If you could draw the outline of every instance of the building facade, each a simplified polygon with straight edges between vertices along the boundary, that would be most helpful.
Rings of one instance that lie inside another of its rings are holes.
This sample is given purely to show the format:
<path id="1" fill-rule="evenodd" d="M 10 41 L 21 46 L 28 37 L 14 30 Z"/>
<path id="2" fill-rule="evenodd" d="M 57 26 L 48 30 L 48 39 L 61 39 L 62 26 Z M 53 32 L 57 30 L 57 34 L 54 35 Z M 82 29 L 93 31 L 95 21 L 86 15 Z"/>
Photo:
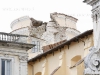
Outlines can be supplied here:
<path id="1" fill-rule="evenodd" d="M 27 43 L 21 42 L 20 40 L 21 36 L 23 38 L 24 36 L 24 38 L 27 36 L 14 34 L 4 33 L 0 32 L 0 75 L 27 75 L 28 74 L 27 71 L 28 70 L 27 67 L 28 56 L 27 51 L 33 47 L 35 46 L 35 45 Z"/>
<path id="2" fill-rule="evenodd" d="M 0 75 L 100 75 L 100 49 L 99 42 L 100 32 L 99 28 L 100 28 L 99 24 L 100 16 L 99 12 L 100 0 L 84 0 L 84 2 L 92 6 L 92 15 L 94 27 L 93 30 L 89 30 L 83 33 L 80 33 L 77 29 L 76 25 L 77 21 L 77 19 L 71 16 L 60 13 L 55 12 L 50 14 L 51 21 L 47 22 L 39 21 L 34 19 L 27 16 L 22 17 L 15 20 L 11 23 L 11 27 L 12 31 L 11 33 L 0 33 L 0 69 Z"/>
<path id="3" fill-rule="evenodd" d="M 73 38 L 68 41 L 66 41 L 63 43 L 39 55 L 33 58 L 28 61 L 28 75 L 83 75 L 84 69 L 85 69 L 84 62 L 83 63 L 84 59 L 88 53 L 90 48 L 93 46 L 93 30 L 88 30 L 90 31 L 87 31 Z"/>

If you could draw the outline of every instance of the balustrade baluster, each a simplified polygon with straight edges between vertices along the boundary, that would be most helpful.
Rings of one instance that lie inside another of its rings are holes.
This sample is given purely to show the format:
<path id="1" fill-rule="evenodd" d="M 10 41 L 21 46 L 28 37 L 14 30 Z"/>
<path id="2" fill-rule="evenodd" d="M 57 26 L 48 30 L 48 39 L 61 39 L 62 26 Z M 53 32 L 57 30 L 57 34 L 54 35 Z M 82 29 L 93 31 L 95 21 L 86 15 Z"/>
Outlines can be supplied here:
<path id="1" fill-rule="evenodd" d="M 13 38 L 12 39 L 12 34 L 10 38 L 11 38 L 11 42 Z"/>
<path id="2" fill-rule="evenodd" d="M 6 41 L 6 35 L 4 33 L 4 41 Z"/>
<path id="3" fill-rule="evenodd" d="M 13 36 L 13 40 L 15 43 L 15 36 Z"/>
<path id="4" fill-rule="evenodd" d="M 11 36 L 9 34 L 9 41 L 11 41 Z"/>
<path id="5" fill-rule="evenodd" d="M 6 36 L 6 40 L 8 41 L 8 33 Z"/>
<path id="6" fill-rule="evenodd" d="M 23 40 L 23 43 L 25 38 L 26 40 L 26 36 L 19 35 L 15 34 L 3 33 L 1 31 L 0 36 L 0 40 L 5 41 L 9 41 L 13 42 L 11 41 L 16 42 L 22 42 Z"/>
<path id="7" fill-rule="evenodd" d="M 14 41 L 13 36 L 14 35 L 11 35 L 12 39 L 12 41 Z"/>
<path id="8" fill-rule="evenodd" d="M 2 35 L 2 41 L 3 39 L 3 33 Z"/>
<path id="9" fill-rule="evenodd" d="M 1 39 L 1 33 L 0 35 L 0 41 Z"/>
<path id="10" fill-rule="evenodd" d="M 18 40 L 18 36 L 16 36 L 16 43 Z"/>
<path id="11" fill-rule="evenodd" d="M 7 42 L 8 40 L 8 33 L 7 35 Z"/>

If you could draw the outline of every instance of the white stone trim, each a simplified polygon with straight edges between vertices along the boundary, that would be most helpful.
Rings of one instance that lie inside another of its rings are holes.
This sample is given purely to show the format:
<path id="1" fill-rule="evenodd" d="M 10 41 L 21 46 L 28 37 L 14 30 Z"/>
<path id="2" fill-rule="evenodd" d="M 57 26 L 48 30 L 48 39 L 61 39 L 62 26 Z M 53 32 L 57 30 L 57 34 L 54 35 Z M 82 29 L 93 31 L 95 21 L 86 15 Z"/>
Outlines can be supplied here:
<path id="1" fill-rule="evenodd" d="M 9 57 L 5 56 L 0 56 L 0 67 L 1 65 L 1 59 L 10 59 L 11 61 L 11 67 L 12 65 L 11 72 L 12 74 L 10 75 L 14 75 L 14 65 L 13 67 L 14 63 L 14 58 L 10 56 Z M 0 68 L 0 75 L 1 75 L 1 66 Z"/>
<path id="2" fill-rule="evenodd" d="M 28 27 L 24 27 L 19 29 L 18 29 L 11 32 L 11 34 L 16 34 L 23 35 L 27 35 L 28 37 L 29 33 Z"/>
<path id="3" fill-rule="evenodd" d="M 15 20 L 11 23 L 11 28 L 17 23 L 21 21 L 28 20 L 30 20 L 30 17 L 28 16 L 24 16 L 22 17 L 21 17 Z"/>
<path id="4" fill-rule="evenodd" d="M 67 28 L 66 31 L 69 32 L 73 33 L 77 35 L 81 34 L 80 33 L 80 32 L 76 30 L 71 28 Z"/>
<path id="5" fill-rule="evenodd" d="M 85 0 L 82 2 L 88 3 L 86 4 L 93 5 L 94 4 L 98 1 L 100 0 Z"/>
<path id="6" fill-rule="evenodd" d="M 21 52 L 14 50 L 16 49 L 10 49 L 10 51 L 8 50 L 6 50 L 2 48 L 0 50 L 0 54 L 7 55 L 17 56 L 24 55 L 22 56 L 27 56 L 27 52 L 25 51 L 19 51 Z"/>
<path id="7" fill-rule="evenodd" d="M 53 20 L 55 16 L 56 17 L 60 17 L 63 16 L 63 17 L 71 20 L 77 22 L 78 19 L 75 18 L 71 16 L 63 14 L 64 13 L 60 13 L 54 12 L 55 13 L 51 13 L 50 15 Z"/>
<path id="8" fill-rule="evenodd" d="M 28 56 L 26 55 L 19 55 L 19 64 L 20 62 L 19 67 L 19 72 L 20 74 L 18 75 L 27 75 L 28 73 L 27 69 L 28 70 L 27 66 Z M 23 69 L 23 67 L 24 67 L 24 68 Z M 24 72 L 24 73 L 23 74 L 23 72 Z"/>

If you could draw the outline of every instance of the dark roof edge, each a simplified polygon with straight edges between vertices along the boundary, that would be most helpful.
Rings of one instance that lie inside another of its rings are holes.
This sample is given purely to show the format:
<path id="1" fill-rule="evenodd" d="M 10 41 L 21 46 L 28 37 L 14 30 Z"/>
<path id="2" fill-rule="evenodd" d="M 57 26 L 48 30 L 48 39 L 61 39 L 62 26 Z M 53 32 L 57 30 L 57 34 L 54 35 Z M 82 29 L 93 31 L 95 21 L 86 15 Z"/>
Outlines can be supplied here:
<path id="1" fill-rule="evenodd" d="M 39 55 L 38 55 L 35 57 L 29 60 L 28 61 L 28 62 L 32 62 L 37 60 L 38 59 L 42 58 L 42 56 L 47 56 L 48 53 L 52 53 L 52 51 L 55 51 L 59 49 L 59 48 L 63 48 L 65 46 L 63 45 L 68 45 L 72 42 L 78 40 L 80 38 L 85 38 L 83 37 L 91 34 L 92 34 L 93 30 L 93 29 L 86 31 L 82 33 L 77 36 L 76 36 L 69 40 L 51 49 Z"/>

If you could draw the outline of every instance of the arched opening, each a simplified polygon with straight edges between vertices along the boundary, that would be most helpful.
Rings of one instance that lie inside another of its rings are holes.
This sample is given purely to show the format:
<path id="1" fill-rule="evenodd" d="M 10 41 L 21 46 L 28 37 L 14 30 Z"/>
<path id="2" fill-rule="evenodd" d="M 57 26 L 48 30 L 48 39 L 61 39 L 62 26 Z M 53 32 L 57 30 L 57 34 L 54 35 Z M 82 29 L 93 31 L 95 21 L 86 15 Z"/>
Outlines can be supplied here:
<path id="1" fill-rule="evenodd" d="M 71 59 L 71 66 L 75 65 L 81 58 L 81 56 L 79 55 L 76 56 Z"/>
<path id="2" fill-rule="evenodd" d="M 85 67 L 81 66 L 84 64 L 81 64 L 73 68 L 72 69 L 73 75 L 82 75 L 83 73 L 83 68 Z M 71 59 L 71 66 L 73 66 L 78 63 L 79 60 L 81 60 L 81 55 L 78 55 L 74 57 Z"/>
<path id="3" fill-rule="evenodd" d="M 43 75 L 41 74 L 43 73 L 39 72 L 34 75 Z"/>

